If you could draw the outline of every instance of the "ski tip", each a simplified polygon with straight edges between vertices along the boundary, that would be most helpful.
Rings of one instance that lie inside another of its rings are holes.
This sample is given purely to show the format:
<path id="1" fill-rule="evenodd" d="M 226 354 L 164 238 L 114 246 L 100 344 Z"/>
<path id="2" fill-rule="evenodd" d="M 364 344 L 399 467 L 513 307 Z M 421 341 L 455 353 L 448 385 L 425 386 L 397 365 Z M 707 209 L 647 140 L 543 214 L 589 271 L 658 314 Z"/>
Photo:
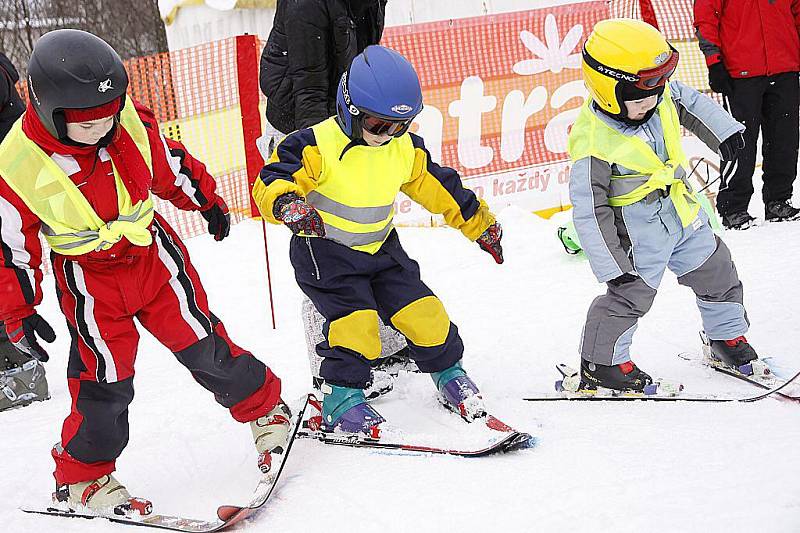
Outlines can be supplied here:
<path id="1" fill-rule="evenodd" d="M 507 452 L 510 451 L 527 449 L 534 448 L 538 443 L 538 438 L 531 435 L 527 433 L 519 433 L 519 435 L 510 442 L 508 444 L 503 450 Z"/>
<path id="2" fill-rule="evenodd" d="M 218 508 L 217 513 L 218 518 L 223 521 L 226 522 L 232 518 L 236 514 L 242 510 L 242 507 L 231 505 L 223 505 Z"/>

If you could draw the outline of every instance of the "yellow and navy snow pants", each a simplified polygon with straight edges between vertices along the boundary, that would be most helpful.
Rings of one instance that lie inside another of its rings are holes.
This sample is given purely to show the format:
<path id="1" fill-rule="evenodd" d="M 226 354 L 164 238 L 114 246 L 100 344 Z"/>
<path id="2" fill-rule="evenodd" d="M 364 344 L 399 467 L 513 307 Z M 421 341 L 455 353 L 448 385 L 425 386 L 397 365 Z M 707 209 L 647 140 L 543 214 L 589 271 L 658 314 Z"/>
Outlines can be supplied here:
<path id="1" fill-rule="evenodd" d="M 405 253 L 394 229 L 375 255 L 358 251 L 328 239 L 293 236 L 290 245 L 290 257 L 298 284 L 326 320 L 323 329 L 325 340 L 316 346 L 317 353 L 324 358 L 319 373 L 329 384 L 364 389 L 370 381 L 370 362 L 381 355 L 378 317 L 402 333 L 407 338 L 410 355 L 422 372 L 430 373 L 444 370 L 459 361 L 463 354 L 463 345 L 456 326 L 451 323 L 442 303 L 421 280 L 418 264 Z"/>

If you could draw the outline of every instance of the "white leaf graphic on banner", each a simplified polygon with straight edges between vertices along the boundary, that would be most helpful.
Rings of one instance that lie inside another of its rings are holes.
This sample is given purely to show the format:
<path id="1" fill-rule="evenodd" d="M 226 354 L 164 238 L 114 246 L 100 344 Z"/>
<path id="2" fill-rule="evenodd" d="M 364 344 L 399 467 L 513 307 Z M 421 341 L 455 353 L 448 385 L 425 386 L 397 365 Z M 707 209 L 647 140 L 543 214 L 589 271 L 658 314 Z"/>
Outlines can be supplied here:
<path id="1" fill-rule="evenodd" d="M 529 31 L 525 30 L 520 32 L 520 38 L 523 43 L 537 58 L 518 61 L 512 68 L 515 73 L 522 75 L 533 75 L 548 71 L 555 73 L 561 72 L 565 68 L 579 69 L 581 65 L 581 53 L 572 53 L 583 34 L 583 27 L 580 23 L 572 27 L 561 42 L 555 16 L 549 13 L 545 20 L 545 45 L 539 38 Z"/>

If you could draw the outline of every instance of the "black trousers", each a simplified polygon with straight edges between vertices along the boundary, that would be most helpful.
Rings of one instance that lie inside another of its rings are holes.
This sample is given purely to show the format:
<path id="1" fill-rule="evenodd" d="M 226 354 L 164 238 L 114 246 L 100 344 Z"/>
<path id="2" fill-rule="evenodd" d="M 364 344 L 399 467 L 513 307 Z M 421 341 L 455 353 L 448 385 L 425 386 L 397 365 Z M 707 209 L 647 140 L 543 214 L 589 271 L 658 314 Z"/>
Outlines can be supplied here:
<path id="1" fill-rule="evenodd" d="M 370 361 L 376 359 L 358 350 L 373 341 L 379 344 L 378 317 L 386 324 L 391 324 L 406 337 L 410 356 L 423 373 L 438 372 L 450 367 L 462 358 L 464 347 L 456 326 L 443 314 L 429 314 L 431 307 L 419 304 L 435 298 L 433 292 L 421 281 L 419 265 L 406 254 L 394 229 L 381 248 L 374 254 L 365 253 L 324 238 L 308 238 L 293 236 L 290 245 L 290 258 L 299 287 L 306 294 L 326 321 L 322 329 L 326 340 L 316 346 L 316 351 L 323 359 L 319 372 L 328 384 L 356 388 L 366 388 L 370 378 Z M 436 342 L 418 343 L 420 331 L 439 330 L 441 338 Z M 413 317 L 398 320 L 403 310 L 412 310 Z M 371 318 L 362 321 L 354 318 L 366 315 Z M 337 340 L 331 338 L 335 329 Z"/>
<path id="2" fill-rule="evenodd" d="M 740 152 L 735 172 L 726 183 L 721 184 L 717 200 L 717 209 L 722 216 L 747 210 L 751 198 L 754 192 L 752 178 L 755 167 L 757 142 L 760 130 L 762 134 L 763 178 L 762 196 L 764 203 L 789 200 L 792 194 L 793 183 L 796 177 L 798 152 L 798 131 L 800 100 L 800 90 L 797 71 L 775 75 L 736 79 L 733 80 L 733 94 L 729 96 L 730 110 L 733 116 L 746 126 L 744 149 Z"/>

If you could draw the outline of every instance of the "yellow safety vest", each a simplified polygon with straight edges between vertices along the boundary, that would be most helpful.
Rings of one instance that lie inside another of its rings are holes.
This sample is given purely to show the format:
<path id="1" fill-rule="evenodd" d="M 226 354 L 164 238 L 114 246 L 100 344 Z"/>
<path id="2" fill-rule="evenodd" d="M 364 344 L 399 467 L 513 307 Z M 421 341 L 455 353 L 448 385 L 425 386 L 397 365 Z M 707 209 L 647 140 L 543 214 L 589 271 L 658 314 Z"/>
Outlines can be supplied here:
<path id="1" fill-rule="evenodd" d="M 623 206 L 635 203 L 657 190 L 666 191 L 669 186 L 669 195 L 685 228 L 696 219 L 700 206 L 692 194 L 691 189 L 686 179 L 686 157 L 681 146 L 680 124 L 674 104 L 671 98 L 669 87 L 665 87 L 663 98 L 657 109 L 661 120 L 665 143 L 669 157 L 668 162 L 663 162 L 645 140 L 635 136 L 623 135 L 600 119 L 591 109 L 591 98 L 585 103 L 569 135 L 568 151 L 573 162 L 591 156 L 612 164 L 619 164 L 637 173 L 632 175 L 612 176 L 609 206 Z"/>
<path id="2" fill-rule="evenodd" d="M 133 245 L 146 246 L 152 244 L 152 235 L 148 229 L 153 217 L 154 209 L 151 195 L 145 200 L 132 205 L 131 198 L 115 167 L 114 176 L 118 200 L 119 218 L 106 224 L 96 213 L 79 189 L 59 166 L 35 143 L 26 136 L 21 127 L 22 121 L 18 119 L 0 147 L 0 176 L 42 222 L 42 230 L 48 243 L 56 253 L 72 256 L 109 249 L 125 236 Z M 130 134 L 152 174 L 152 158 L 147 132 L 129 98 L 121 113 L 121 126 Z"/>
<path id="3" fill-rule="evenodd" d="M 332 117 L 312 127 L 323 162 L 316 188 L 306 196 L 306 201 L 315 207 L 322 217 L 326 232 L 326 237 L 354 249 L 372 254 L 377 252 L 393 228 L 394 201 L 402 185 L 411 179 L 415 157 L 415 152 L 410 135 L 404 135 L 383 146 L 375 147 L 357 145 L 349 148 L 342 157 L 342 152 L 350 141 Z"/>

